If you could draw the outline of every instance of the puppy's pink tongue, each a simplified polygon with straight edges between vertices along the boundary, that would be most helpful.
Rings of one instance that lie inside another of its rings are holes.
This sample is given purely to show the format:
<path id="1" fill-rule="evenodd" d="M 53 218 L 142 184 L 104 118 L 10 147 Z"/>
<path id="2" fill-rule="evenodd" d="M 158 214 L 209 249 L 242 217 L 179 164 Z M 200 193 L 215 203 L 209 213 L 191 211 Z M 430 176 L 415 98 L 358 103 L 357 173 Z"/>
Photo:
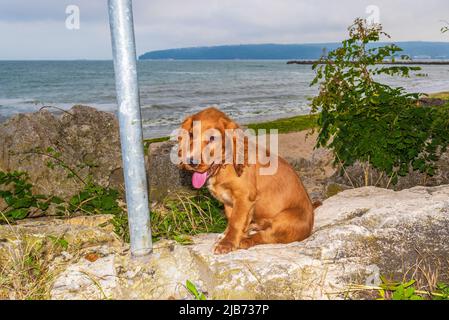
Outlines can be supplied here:
<path id="1" fill-rule="evenodd" d="M 199 189 L 204 186 L 204 185 L 206 182 L 208 176 L 207 171 L 203 173 L 201 173 L 195 172 L 192 177 L 192 184 L 194 188 Z"/>

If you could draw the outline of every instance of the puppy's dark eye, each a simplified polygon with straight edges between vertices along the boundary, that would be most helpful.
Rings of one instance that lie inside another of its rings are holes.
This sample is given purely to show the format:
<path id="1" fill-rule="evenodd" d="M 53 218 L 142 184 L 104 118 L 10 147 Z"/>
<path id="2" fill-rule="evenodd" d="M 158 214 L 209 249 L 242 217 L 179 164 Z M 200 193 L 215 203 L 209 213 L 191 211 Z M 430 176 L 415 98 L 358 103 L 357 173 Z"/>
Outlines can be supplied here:
<path id="1" fill-rule="evenodd" d="M 210 143 L 211 142 L 215 141 L 215 137 L 213 136 L 212 135 L 209 139 Z"/>

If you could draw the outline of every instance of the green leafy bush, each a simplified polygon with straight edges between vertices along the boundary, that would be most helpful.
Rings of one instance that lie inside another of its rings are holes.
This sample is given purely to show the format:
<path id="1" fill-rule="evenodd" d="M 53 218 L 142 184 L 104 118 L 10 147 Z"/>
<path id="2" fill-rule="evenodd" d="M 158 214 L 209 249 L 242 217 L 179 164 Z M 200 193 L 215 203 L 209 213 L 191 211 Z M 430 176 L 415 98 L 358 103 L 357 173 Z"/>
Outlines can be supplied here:
<path id="1" fill-rule="evenodd" d="M 420 67 L 388 65 L 381 64 L 386 60 L 394 61 L 402 49 L 393 44 L 379 47 L 371 46 L 387 34 L 382 31 L 381 25 L 368 25 L 364 19 L 356 19 L 353 25 L 349 27 L 349 39 L 343 41 L 341 47 L 325 55 L 312 67 L 316 72 L 316 76 L 310 85 L 320 84 L 319 95 L 314 97 L 311 104 L 313 112 L 321 111 L 318 115 L 319 134 L 317 145 L 330 147 L 336 156 L 336 162 L 343 166 L 351 166 L 357 161 L 368 164 L 374 168 L 387 174 L 393 184 L 397 182 L 397 177 L 406 175 L 410 169 L 433 175 L 435 171 L 435 163 L 449 142 L 449 111 L 447 107 L 436 108 L 420 107 L 418 102 L 420 93 L 408 93 L 401 87 L 396 88 L 377 82 L 378 76 L 384 75 L 408 77 L 411 71 L 418 71 Z"/>
<path id="2" fill-rule="evenodd" d="M 118 205 L 119 195 L 117 190 L 109 188 L 105 188 L 94 183 L 89 179 L 84 188 L 81 192 L 74 196 L 67 202 L 58 197 L 38 194 L 34 194 L 32 190 L 33 186 L 29 181 L 28 173 L 16 171 L 10 173 L 0 172 L 0 197 L 5 202 L 6 206 L 2 211 L 4 218 L 12 221 L 23 219 L 34 213 L 44 214 L 51 204 L 56 204 L 59 215 L 68 215 L 77 213 L 90 214 L 117 214 L 121 213 L 123 209 Z"/>
<path id="3" fill-rule="evenodd" d="M 0 222 L 6 219 L 14 221 L 26 218 L 31 214 L 38 211 L 46 211 L 52 203 L 59 204 L 63 202 L 59 197 L 37 194 L 33 194 L 32 189 L 33 185 L 29 183 L 29 177 L 27 173 L 17 171 L 9 173 L 0 171 L 0 197 L 7 206 L 2 210 L 2 214 L 0 217 Z"/>
<path id="4" fill-rule="evenodd" d="M 71 213 L 81 212 L 84 214 L 118 214 L 122 212 L 122 208 L 118 205 L 119 195 L 117 190 L 110 188 L 105 188 L 94 183 L 89 179 L 84 188 L 80 193 L 72 197 L 69 202 L 67 208 L 68 212 Z"/>

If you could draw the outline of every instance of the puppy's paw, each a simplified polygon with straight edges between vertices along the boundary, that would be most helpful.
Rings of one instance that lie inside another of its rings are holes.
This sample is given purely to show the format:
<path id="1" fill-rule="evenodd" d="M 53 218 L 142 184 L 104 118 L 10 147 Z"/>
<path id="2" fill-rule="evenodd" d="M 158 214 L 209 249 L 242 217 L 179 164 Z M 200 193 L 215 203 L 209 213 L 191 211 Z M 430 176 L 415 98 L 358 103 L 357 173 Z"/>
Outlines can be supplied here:
<path id="1" fill-rule="evenodd" d="M 245 238 L 243 239 L 242 239 L 239 245 L 239 248 L 242 249 L 247 249 L 255 245 L 253 239 L 249 238 Z"/>
<path id="2" fill-rule="evenodd" d="M 230 252 L 236 250 L 236 248 L 231 242 L 227 241 L 221 241 L 215 246 L 214 250 L 214 254 L 225 254 Z"/>
<path id="3" fill-rule="evenodd" d="M 245 232 L 247 235 L 251 235 L 262 230 L 260 225 L 255 223 L 253 223 L 249 225 Z"/>

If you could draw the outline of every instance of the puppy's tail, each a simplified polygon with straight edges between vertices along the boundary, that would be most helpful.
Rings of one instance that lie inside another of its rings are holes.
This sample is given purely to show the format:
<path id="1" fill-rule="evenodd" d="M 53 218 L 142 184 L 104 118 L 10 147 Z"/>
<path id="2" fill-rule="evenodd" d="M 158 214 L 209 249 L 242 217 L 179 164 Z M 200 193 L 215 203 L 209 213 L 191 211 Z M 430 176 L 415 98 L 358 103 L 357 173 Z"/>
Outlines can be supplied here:
<path id="1" fill-rule="evenodd" d="M 318 200 L 316 202 L 315 200 L 312 204 L 314 210 L 315 209 L 321 206 L 322 204 L 322 202 Z"/>

